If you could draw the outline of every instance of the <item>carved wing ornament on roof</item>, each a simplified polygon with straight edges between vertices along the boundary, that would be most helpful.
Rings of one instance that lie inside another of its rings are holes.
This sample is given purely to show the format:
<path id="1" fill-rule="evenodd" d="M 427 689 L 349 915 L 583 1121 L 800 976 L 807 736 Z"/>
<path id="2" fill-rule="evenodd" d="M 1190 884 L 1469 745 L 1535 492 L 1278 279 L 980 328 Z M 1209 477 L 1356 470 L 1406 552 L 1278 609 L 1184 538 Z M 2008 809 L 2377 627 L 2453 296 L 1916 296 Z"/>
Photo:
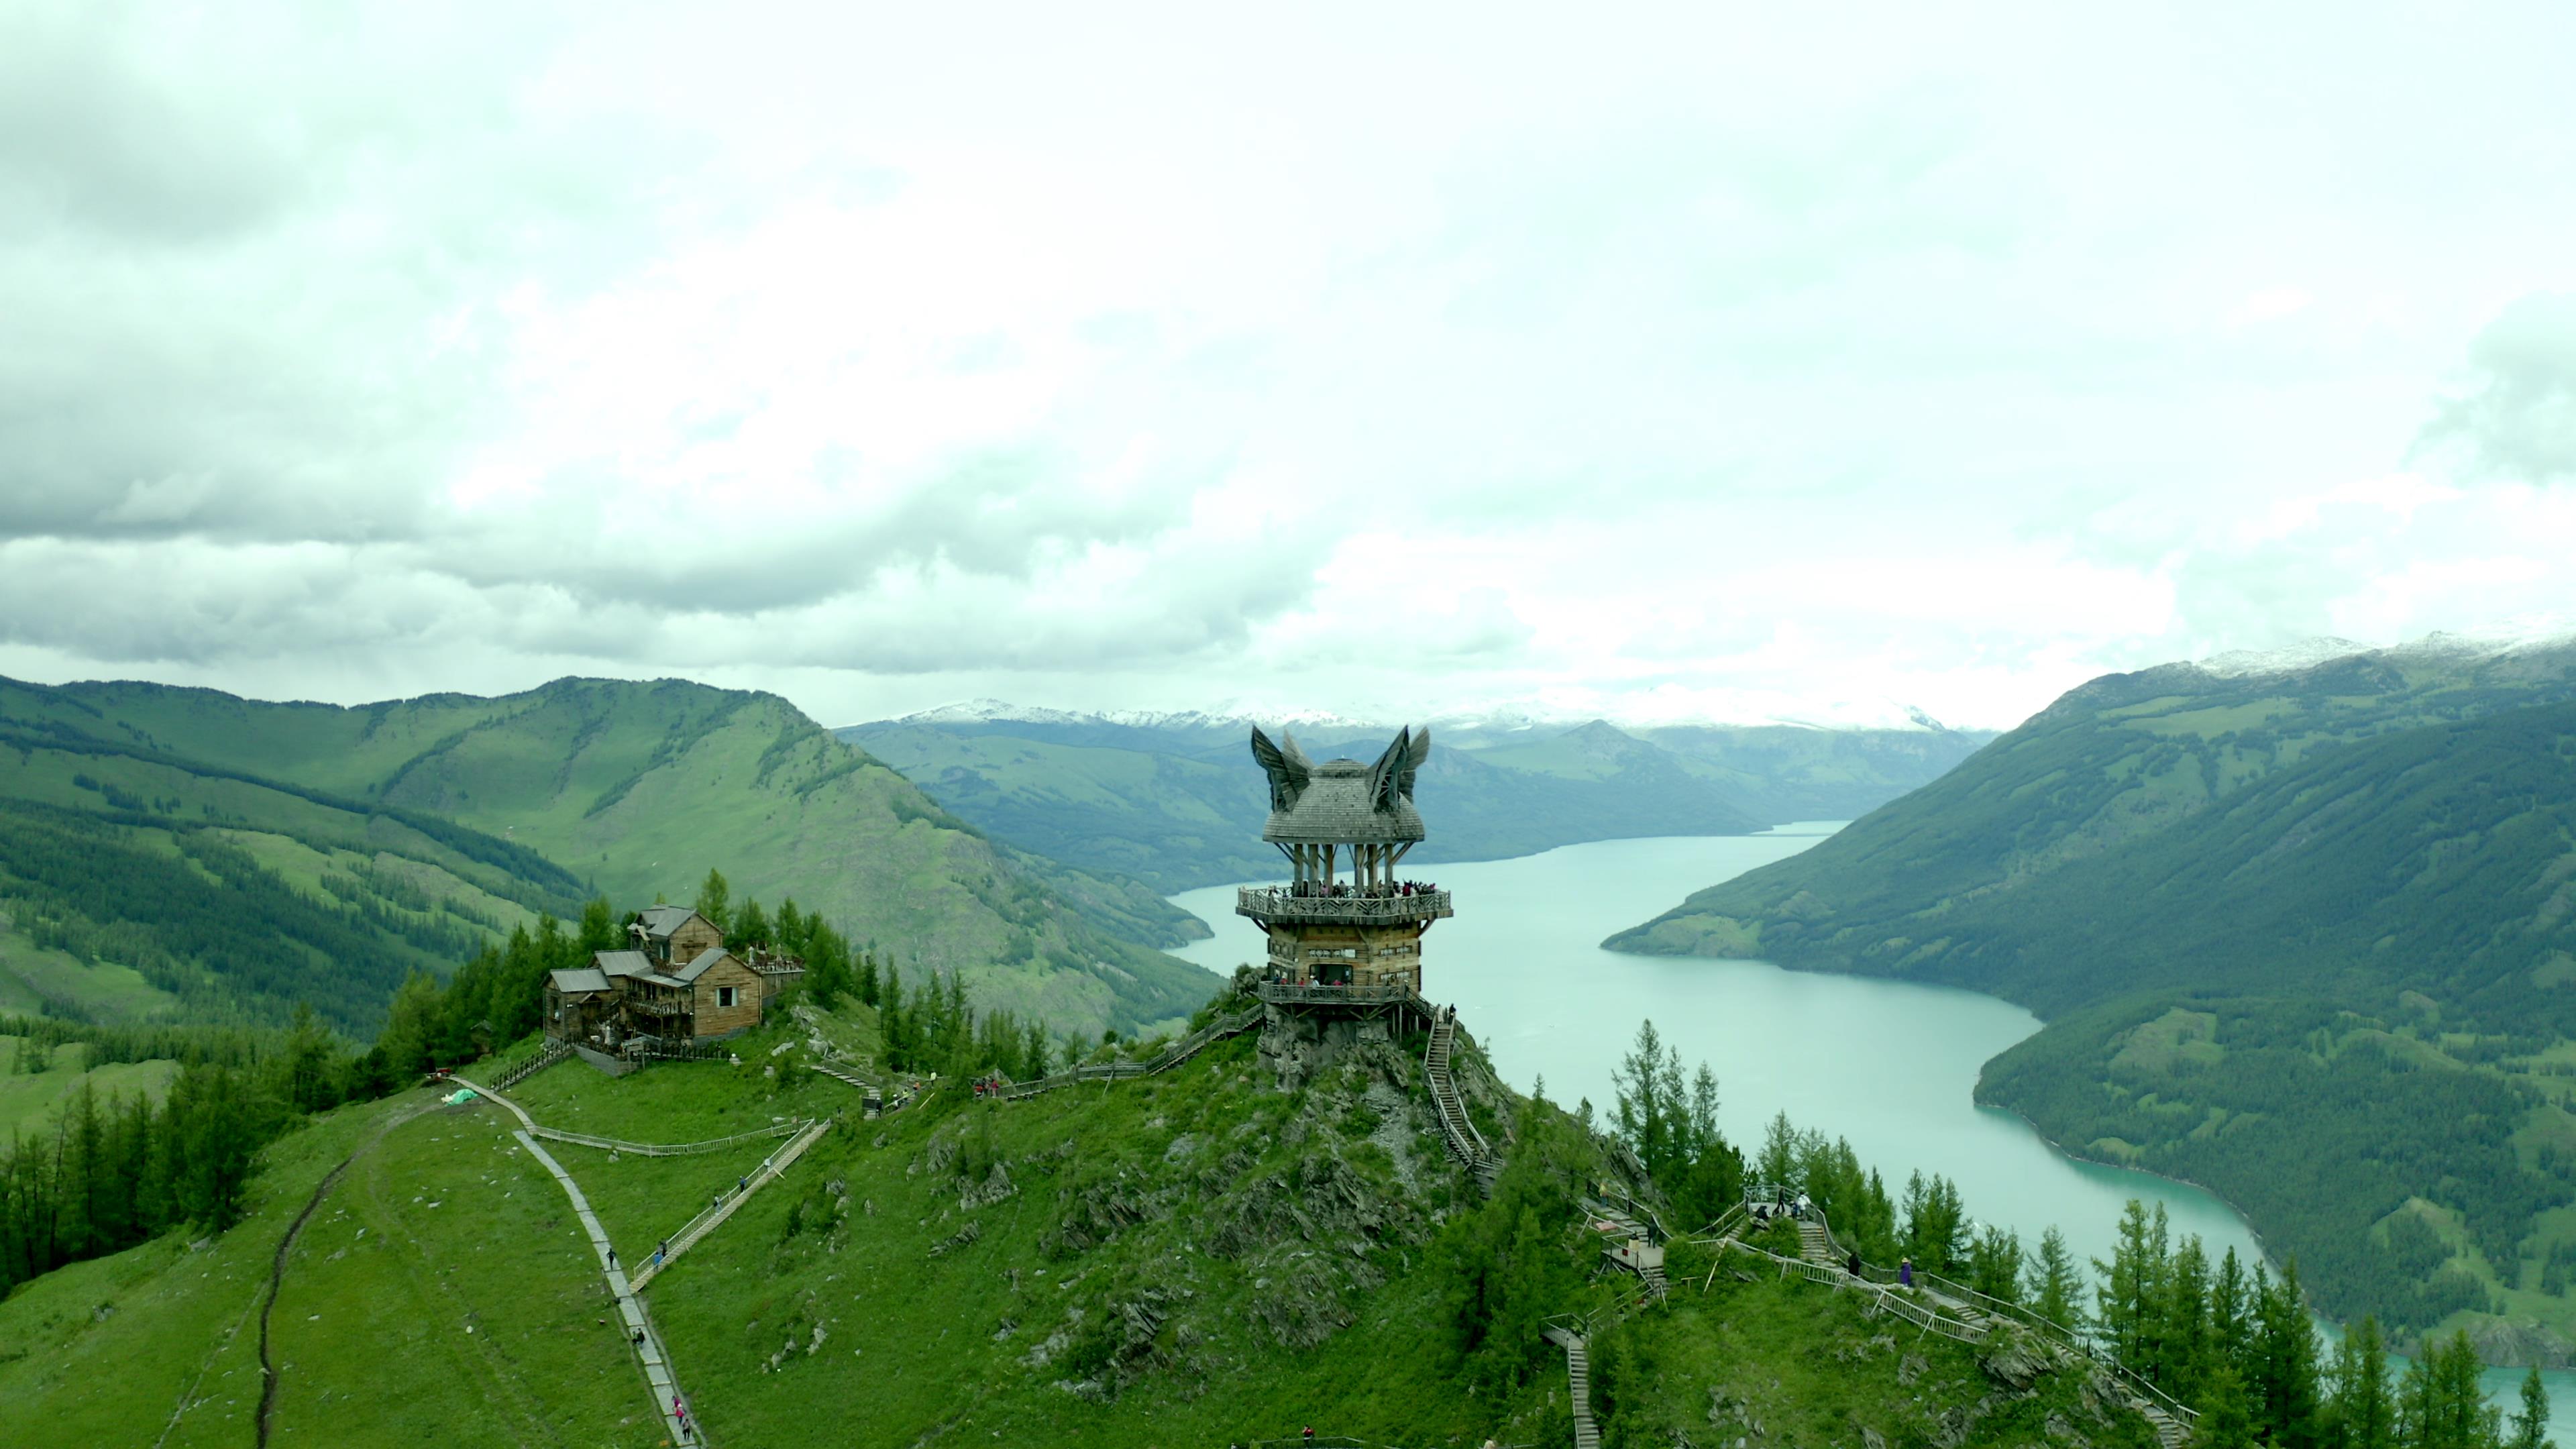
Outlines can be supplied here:
<path id="1" fill-rule="evenodd" d="M 1281 811 L 1292 809 L 1312 778 L 1312 765 L 1289 731 L 1283 730 L 1281 743 L 1275 744 L 1256 725 L 1251 731 L 1251 751 L 1268 775 L 1272 810 Z"/>
<path id="2" fill-rule="evenodd" d="M 1401 730 L 1369 771 L 1369 792 L 1372 809 L 1380 813 L 1394 813 L 1400 801 L 1412 799 L 1416 774 L 1429 749 L 1429 731 L 1425 728 L 1409 734 Z"/>

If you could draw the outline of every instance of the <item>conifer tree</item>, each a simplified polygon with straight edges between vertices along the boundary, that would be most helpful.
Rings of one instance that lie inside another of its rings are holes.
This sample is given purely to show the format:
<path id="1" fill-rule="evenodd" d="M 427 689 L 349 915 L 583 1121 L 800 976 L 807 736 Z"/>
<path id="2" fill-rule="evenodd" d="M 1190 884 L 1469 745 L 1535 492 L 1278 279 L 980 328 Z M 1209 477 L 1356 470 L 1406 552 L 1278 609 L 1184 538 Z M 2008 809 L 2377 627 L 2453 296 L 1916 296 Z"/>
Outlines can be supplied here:
<path id="1" fill-rule="evenodd" d="M 2096 1318 L 2107 1335 L 2112 1353 L 2120 1362 L 2141 1369 L 2150 1363 L 2146 1322 L 2151 1286 L 2160 1265 L 2150 1265 L 2150 1221 L 2143 1201 L 2129 1198 L 2117 1229 L 2112 1259 L 2107 1263 L 2095 1259 L 2093 1267 L 2100 1278 Z"/>
<path id="2" fill-rule="evenodd" d="M 2027 1298 L 2038 1316 L 2071 1330 L 2081 1329 L 2083 1316 L 2081 1301 L 2082 1284 L 2076 1264 L 2062 1232 L 2054 1224 L 2044 1230 L 2037 1250 L 2029 1264 Z"/>
<path id="3" fill-rule="evenodd" d="M 2284 1263 L 2283 1274 L 2260 1293 L 2257 1308 L 2257 1332 L 2262 1358 L 2262 1376 L 2258 1384 L 2258 1427 L 2266 1441 L 2280 1449 L 2314 1449 L 2318 1427 L 2318 1371 L 2316 1333 L 2298 1285 L 2295 1261 Z"/>
<path id="4" fill-rule="evenodd" d="M 1757 1160 L 1756 1174 L 1760 1183 L 1796 1189 L 1797 1132 L 1784 1110 L 1777 1113 L 1766 1129 L 1764 1144 Z"/>
<path id="5" fill-rule="evenodd" d="M 719 869 L 711 867 L 693 903 L 693 908 L 721 931 L 729 931 L 731 918 L 730 885 Z"/>
<path id="6" fill-rule="evenodd" d="M 2260 1358 L 2252 1329 L 2254 1310 L 2254 1290 L 2235 1247 L 2228 1247 L 2211 1287 L 2211 1314 L 2214 1358 L 2232 1370 L 2240 1386 L 2250 1387 L 2260 1374 Z"/>
<path id="7" fill-rule="evenodd" d="M 735 912 L 728 934 L 729 940 L 746 947 L 754 946 L 769 947 L 773 942 L 773 933 L 767 915 L 755 898 L 747 900 Z"/>
<path id="8" fill-rule="evenodd" d="M 2024 1251 L 2017 1234 L 1996 1225 L 1986 1225 L 1968 1247 L 1969 1286 L 1988 1296 L 2007 1303 L 2019 1302 Z"/>
<path id="9" fill-rule="evenodd" d="M 2244 1383 L 2232 1366 L 2220 1364 L 2205 1385 L 2198 1407 L 2200 1415 L 2192 1442 L 2195 1449 L 2248 1449 L 2255 1444 L 2253 1419 L 2248 1410 L 2248 1396 Z"/>
<path id="10" fill-rule="evenodd" d="M 585 904 L 578 929 L 577 943 L 579 957 L 586 959 L 592 952 L 619 949 L 625 945 L 624 935 L 619 929 L 614 911 L 605 896 L 596 896 Z"/>
<path id="11" fill-rule="evenodd" d="M 2396 1449 L 2396 1406 L 2391 1396 L 2384 1339 L 2375 1316 L 2367 1316 L 2349 1329 L 2336 1349 L 2329 1434 L 2336 1449 Z"/>
<path id="12" fill-rule="evenodd" d="M 2512 1419 L 2508 1449 L 2555 1449 L 2546 1436 L 2550 1400 L 2536 1364 L 2527 1373 L 2520 1389 L 2520 1408 Z"/>
<path id="13" fill-rule="evenodd" d="M 2210 1303 L 2210 1278 L 2207 1257 L 2199 1236 L 2186 1237 L 2164 1276 L 2159 1313 L 2162 1358 L 2156 1380 L 2184 1402 L 2196 1402 L 2216 1365 Z"/>

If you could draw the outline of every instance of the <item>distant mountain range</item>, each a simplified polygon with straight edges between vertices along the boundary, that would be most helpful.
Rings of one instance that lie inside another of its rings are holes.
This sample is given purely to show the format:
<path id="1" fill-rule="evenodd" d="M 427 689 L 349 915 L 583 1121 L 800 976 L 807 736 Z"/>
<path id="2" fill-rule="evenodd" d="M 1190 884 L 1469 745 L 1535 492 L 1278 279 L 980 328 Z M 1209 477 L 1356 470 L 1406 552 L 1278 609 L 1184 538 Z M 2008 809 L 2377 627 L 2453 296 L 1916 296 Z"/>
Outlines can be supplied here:
<path id="1" fill-rule="evenodd" d="M 2576 643 L 2563 638 L 2499 642 L 2437 636 L 2399 649 L 2364 650 L 2343 641 L 2111 676 L 2083 685 L 1955 770 L 1801 854 L 1709 888 L 1605 944 L 1638 952 L 1762 958 L 1787 965 L 1967 986 L 2025 1003 L 2051 1018 L 2048 1028 L 1988 1065 L 1979 1097 L 2021 1112 L 2070 1149 L 2207 1183 L 2246 1210 L 2276 1251 L 2294 1252 L 2329 1312 L 2372 1312 L 2414 1331 L 2454 1321 L 2476 1328 L 2493 1358 L 2576 1360 L 2576 1228 L 2548 1210 L 2576 1193 L 2576 1106 L 2566 1064 L 2576 1032 Z"/>
<path id="2" fill-rule="evenodd" d="M 358 707 L 267 703 L 149 684 L 0 685 L 0 1004 L 118 1015 L 164 1012 L 274 1019 L 293 1001 L 311 1001 L 349 1029 L 368 1032 L 407 970 L 450 968 L 487 938 L 546 911 L 565 918 L 595 889 L 622 907 L 690 898 L 711 866 L 728 874 L 736 899 L 793 897 L 896 960 L 907 974 L 961 970 L 981 1001 L 1082 1031 L 1134 1027 L 1188 1012 L 1214 986 L 1206 972 L 1152 950 L 1201 929 L 1149 888 L 1106 872 L 1068 869 L 996 840 L 939 808 L 893 769 L 833 736 L 778 697 L 675 682 L 566 680 L 500 699 L 446 694 Z"/>
<path id="3" fill-rule="evenodd" d="M 1917 712 L 1904 728 L 1843 730 L 1794 725 L 1673 724 L 1622 728 L 1602 719 L 1543 722 L 1522 711 L 1490 710 L 1471 717 L 1430 717 L 1434 746 L 1422 786 L 1432 834 L 1410 863 L 1502 858 L 1600 838 L 1747 833 L 1794 820 L 1851 818 L 1936 777 L 1994 737 L 1991 732 L 1947 730 Z M 1104 867 L 1172 891 L 1277 874 L 1278 856 L 1258 840 L 1268 806 L 1263 778 L 1245 753 L 1251 725 L 1292 728 L 1312 755 L 1374 758 L 1400 725 L 1321 714 L 1255 717 L 1225 712 L 1080 713 L 979 700 L 837 731 L 904 772 L 965 820 L 1059 861 Z"/>

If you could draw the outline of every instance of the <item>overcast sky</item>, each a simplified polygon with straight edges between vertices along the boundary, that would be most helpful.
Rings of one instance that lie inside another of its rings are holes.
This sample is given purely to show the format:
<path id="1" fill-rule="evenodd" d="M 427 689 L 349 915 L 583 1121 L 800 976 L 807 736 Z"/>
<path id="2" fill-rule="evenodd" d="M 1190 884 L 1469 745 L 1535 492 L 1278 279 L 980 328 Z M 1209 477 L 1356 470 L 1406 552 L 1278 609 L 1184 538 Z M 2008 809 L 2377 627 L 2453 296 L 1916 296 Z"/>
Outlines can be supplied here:
<path id="1" fill-rule="evenodd" d="M 1639 699 L 1856 717 L 1896 700 L 1957 724 L 2007 726 L 2094 673 L 2331 633 L 2377 643 L 2576 606 L 2576 7 L 2146 6 L 1286 6 L 919 6 L 172 5 L 14 0 L 0 6 L 0 673 L 41 680 L 132 676 L 344 703 L 437 690 L 507 691 L 572 672 L 769 687 L 835 724 L 981 694 L 1070 707 L 1192 707 L 1237 698 L 1426 715 L 1513 697 L 1612 712 Z"/>

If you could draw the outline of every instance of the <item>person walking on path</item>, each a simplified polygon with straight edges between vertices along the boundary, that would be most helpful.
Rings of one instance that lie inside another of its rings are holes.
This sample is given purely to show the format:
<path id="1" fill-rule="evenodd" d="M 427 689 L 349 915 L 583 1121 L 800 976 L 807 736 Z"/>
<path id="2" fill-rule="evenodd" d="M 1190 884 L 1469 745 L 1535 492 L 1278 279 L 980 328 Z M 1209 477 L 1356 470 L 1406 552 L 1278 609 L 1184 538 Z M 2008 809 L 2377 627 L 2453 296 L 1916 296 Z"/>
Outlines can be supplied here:
<path id="1" fill-rule="evenodd" d="M 613 1247 L 606 1250 L 607 1267 L 613 1271 L 618 1267 L 616 1252 Z"/>
<path id="2" fill-rule="evenodd" d="M 1858 1279 L 1862 1274 L 1862 1260 L 1855 1249 L 1849 1254 L 1846 1265 L 1849 1275 Z"/>
<path id="3" fill-rule="evenodd" d="M 1900 1285 L 1908 1288 L 1912 1287 L 1912 1279 L 1913 1275 L 1910 1257 L 1902 1257 L 1900 1261 L 1899 1273 Z"/>

